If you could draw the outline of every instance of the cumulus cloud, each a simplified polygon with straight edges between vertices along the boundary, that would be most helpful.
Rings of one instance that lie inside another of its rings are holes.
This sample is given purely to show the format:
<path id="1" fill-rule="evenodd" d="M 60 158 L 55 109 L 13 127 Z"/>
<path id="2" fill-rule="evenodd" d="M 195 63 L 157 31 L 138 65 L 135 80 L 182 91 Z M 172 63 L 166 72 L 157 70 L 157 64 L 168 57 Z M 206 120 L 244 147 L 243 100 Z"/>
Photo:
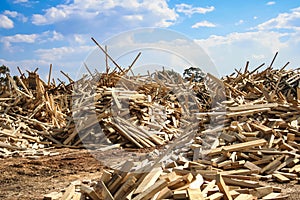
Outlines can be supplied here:
<path id="1" fill-rule="evenodd" d="M 270 1 L 265 4 L 269 6 L 276 4 L 276 2 L 274 1 Z"/>
<path id="2" fill-rule="evenodd" d="M 23 22 L 25 22 L 29 19 L 22 14 L 15 11 L 13 11 L 5 10 L 3 13 L 4 15 L 9 16 L 13 18 L 17 18 L 19 20 Z"/>
<path id="3" fill-rule="evenodd" d="M 282 29 L 287 29 L 300 30 L 300 23 L 299 25 L 300 17 L 300 7 L 293 9 L 288 13 L 282 13 L 278 15 L 278 16 L 267 21 L 258 25 L 257 27 L 253 28 L 254 29 L 263 30 Z"/>
<path id="4" fill-rule="evenodd" d="M 82 62 L 87 53 L 95 46 L 78 46 L 74 47 L 66 46 L 62 46 L 64 47 L 45 49 L 39 49 L 35 51 L 35 52 L 40 59 L 45 61 L 52 62 L 55 60 L 56 62 L 59 61 L 69 62 L 75 59 L 76 61 L 78 57 L 78 56 L 82 58 Z"/>
<path id="5" fill-rule="evenodd" d="M 238 33 L 238 32 L 228 34 L 224 36 L 213 35 L 206 39 L 200 39 L 195 41 L 207 52 L 218 68 L 220 74 L 227 74 L 231 72 L 233 68 L 243 67 L 245 62 L 249 60 L 251 65 L 255 67 L 259 65 L 263 62 L 270 62 L 264 59 L 271 59 L 274 55 L 275 52 L 279 51 L 279 53 L 283 58 L 292 60 L 294 64 L 299 64 L 300 60 L 297 55 L 298 50 L 299 52 L 300 40 L 300 33 L 283 33 L 272 31 L 255 31 L 251 32 Z M 280 67 L 290 60 L 277 59 L 276 65 Z M 233 58 L 235 59 L 228 59 Z"/>
<path id="6" fill-rule="evenodd" d="M 168 4 L 166 0 L 156 1 L 141 0 L 141 1 L 134 0 L 98 1 L 80 0 L 76 0 L 70 4 L 62 4 L 46 9 L 44 14 L 34 14 L 32 18 L 32 23 L 36 25 L 44 25 L 58 23 L 64 21 L 70 21 L 74 20 L 78 22 L 85 21 L 85 23 L 88 19 L 90 23 L 92 20 L 95 24 L 99 24 L 99 21 L 105 22 L 106 20 L 109 25 L 110 24 L 115 21 L 115 25 L 116 24 L 122 23 L 122 20 L 130 20 L 141 21 L 144 25 L 148 26 L 152 26 L 167 27 L 173 24 L 176 20 L 178 16 L 174 9 L 169 8 Z M 138 22 L 136 26 L 139 26 Z"/>
<path id="7" fill-rule="evenodd" d="M 205 21 L 198 22 L 193 25 L 192 24 L 192 28 L 208 27 L 211 28 L 216 27 L 216 25 L 210 22 L 205 20 Z"/>
<path id="8" fill-rule="evenodd" d="M 0 28 L 9 29 L 13 28 L 14 26 L 14 22 L 6 16 L 1 14 L 0 15 Z"/>
<path id="9" fill-rule="evenodd" d="M 183 4 L 177 4 L 176 7 L 176 11 L 180 13 L 182 13 L 186 15 L 190 16 L 197 13 L 200 14 L 206 14 L 206 13 L 214 11 L 214 6 L 206 7 L 193 7 L 192 5 L 181 3 Z"/>
<path id="10" fill-rule="evenodd" d="M 39 36 L 36 34 L 15 34 L 17 35 L 10 36 L 6 36 L 2 38 L 1 39 L 2 43 L 4 41 L 6 41 L 14 43 L 19 43 L 23 42 L 24 43 L 34 43 L 36 39 Z"/>
<path id="11" fill-rule="evenodd" d="M 27 0 L 14 0 L 13 3 L 16 4 L 23 3 L 27 3 L 29 1 Z"/>
<path id="12" fill-rule="evenodd" d="M 35 43 L 44 43 L 48 41 L 58 41 L 63 39 L 64 38 L 62 34 L 55 31 L 47 31 L 40 34 L 17 34 L 9 36 L 5 36 L 1 38 L 0 37 L 0 42 L 3 43 L 5 49 L 11 52 L 18 51 L 23 51 L 22 48 L 14 48 L 12 44 L 17 43 L 28 43 L 26 44 Z"/>

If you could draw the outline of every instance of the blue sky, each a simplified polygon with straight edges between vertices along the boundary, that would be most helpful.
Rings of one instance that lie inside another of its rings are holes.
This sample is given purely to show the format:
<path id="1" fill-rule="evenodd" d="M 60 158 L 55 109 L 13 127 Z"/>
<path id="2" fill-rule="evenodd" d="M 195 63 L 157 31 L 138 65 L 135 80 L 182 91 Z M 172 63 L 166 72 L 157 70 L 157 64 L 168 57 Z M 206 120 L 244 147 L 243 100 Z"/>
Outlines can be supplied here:
<path id="1" fill-rule="evenodd" d="M 221 76 L 233 72 L 235 68 L 243 67 L 249 59 L 251 69 L 262 63 L 269 64 L 276 51 L 280 51 L 275 66 L 279 68 L 290 60 L 289 68 L 300 68 L 300 2 L 296 0 L 277 0 L 273 1 L 257 0 L 246 1 L 238 0 L 195 0 L 189 1 L 167 0 L 157 0 L 153 1 L 145 0 L 67 0 L 63 1 L 53 0 L 44 1 L 32 0 L 2 0 L 0 4 L 0 65 L 4 64 L 10 67 L 12 72 L 16 73 L 16 67 L 20 66 L 22 70 L 33 70 L 38 66 L 43 79 L 45 77 L 51 62 L 54 68 L 54 75 L 61 76 L 58 71 L 62 70 L 74 76 L 85 59 L 95 47 L 90 37 L 94 37 L 101 44 L 111 37 L 122 32 L 138 28 L 149 27 L 165 28 L 183 34 L 201 46 L 213 62 Z"/>

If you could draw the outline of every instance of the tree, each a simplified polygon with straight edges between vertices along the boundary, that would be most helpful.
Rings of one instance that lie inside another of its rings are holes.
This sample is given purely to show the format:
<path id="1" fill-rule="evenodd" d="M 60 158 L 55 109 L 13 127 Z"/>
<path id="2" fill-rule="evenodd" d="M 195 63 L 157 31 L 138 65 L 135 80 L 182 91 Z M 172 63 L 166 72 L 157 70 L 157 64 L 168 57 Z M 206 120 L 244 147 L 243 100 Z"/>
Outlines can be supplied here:
<path id="1" fill-rule="evenodd" d="M 0 67 L 0 85 L 5 85 L 7 81 L 7 79 L 6 74 L 10 72 L 9 68 L 7 66 L 3 65 L 1 66 Z"/>
<path id="2" fill-rule="evenodd" d="M 2 76 L 6 76 L 6 74 L 10 72 L 9 68 L 7 66 L 3 65 L 1 66 L 0 67 L 0 75 Z"/>
<path id="3" fill-rule="evenodd" d="M 199 82 L 203 81 L 203 79 L 204 79 L 206 75 L 200 68 L 196 67 L 191 67 L 189 68 L 184 70 L 183 77 L 187 80 L 191 80 L 192 78 L 192 81 Z"/>

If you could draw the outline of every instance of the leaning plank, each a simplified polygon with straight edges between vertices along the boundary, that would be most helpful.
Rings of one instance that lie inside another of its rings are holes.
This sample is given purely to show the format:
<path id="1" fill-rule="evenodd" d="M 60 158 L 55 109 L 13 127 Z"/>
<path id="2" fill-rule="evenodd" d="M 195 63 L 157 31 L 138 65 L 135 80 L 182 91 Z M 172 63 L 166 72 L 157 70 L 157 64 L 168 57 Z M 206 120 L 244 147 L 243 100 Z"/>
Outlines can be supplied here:
<path id="1" fill-rule="evenodd" d="M 150 171 L 139 185 L 135 191 L 134 194 L 138 194 L 143 192 L 149 188 L 149 187 L 155 183 L 161 174 L 163 170 L 162 169 L 161 167 L 157 167 L 159 168 L 154 168 Z"/>
<path id="2" fill-rule="evenodd" d="M 82 193 L 86 194 L 87 195 L 93 200 L 101 200 L 101 197 L 97 194 L 93 188 L 83 185 L 81 185 L 80 189 Z"/>
<path id="3" fill-rule="evenodd" d="M 222 177 L 221 174 L 217 174 L 216 178 L 216 182 L 220 191 L 224 194 L 224 199 L 227 200 L 233 200 L 233 199 L 230 194 L 229 191 L 229 190 Z"/>
<path id="4" fill-rule="evenodd" d="M 102 194 L 105 199 L 110 200 L 114 200 L 114 198 L 108 189 L 103 181 L 100 181 L 100 185 L 102 189 Z"/>
<path id="5" fill-rule="evenodd" d="M 167 187 L 168 183 L 164 180 L 160 180 L 158 181 L 144 192 L 142 193 L 141 193 L 132 199 L 133 200 L 144 200 L 148 199 L 166 187 Z"/>
<path id="6" fill-rule="evenodd" d="M 71 200 L 75 192 L 75 185 L 71 184 L 66 190 L 64 194 L 61 198 L 62 199 L 67 200 Z"/>

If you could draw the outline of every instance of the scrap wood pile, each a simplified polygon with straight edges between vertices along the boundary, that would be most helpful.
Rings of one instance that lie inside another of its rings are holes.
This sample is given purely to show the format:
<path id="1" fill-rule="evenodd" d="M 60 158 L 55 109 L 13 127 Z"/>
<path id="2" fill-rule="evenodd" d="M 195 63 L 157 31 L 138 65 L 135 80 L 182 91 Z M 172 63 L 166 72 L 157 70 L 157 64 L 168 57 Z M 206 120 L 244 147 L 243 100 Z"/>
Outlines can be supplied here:
<path id="1" fill-rule="evenodd" d="M 281 188 L 266 185 L 266 181 L 275 181 L 281 183 L 295 182 L 299 180 L 300 170 L 300 154 L 299 109 L 300 91 L 299 85 L 300 77 L 298 69 L 292 70 L 285 70 L 285 66 L 278 70 L 272 68 L 273 60 L 270 66 L 264 70 L 257 72 L 263 65 L 252 71 L 248 71 L 248 62 L 244 70 L 235 70 L 237 72 L 220 80 L 208 73 L 208 79 L 224 84 L 227 99 L 217 104 L 216 108 L 200 110 L 195 114 L 198 120 L 207 124 L 207 118 L 218 125 L 198 130 L 192 139 L 181 152 L 172 156 L 166 164 L 158 162 L 143 171 L 136 171 L 134 162 L 128 161 L 116 169 L 105 169 L 101 178 L 88 184 L 79 182 L 73 183 L 62 193 L 53 193 L 46 195 L 44 199 L 85 199 L 201 199 L 287 199 L 288 195 L 281 193 Z M 204 151 L 204 144 L 208 142 L 206 138 L 207 135 L 216 135 L 218 139 L 213 141 L 210 151 Z M 136 125 L 141 126 L 147 124 L 145 119 L 136 117 Z M 133 137 L 136 142 L 143 144 L 142 140 Z M 131 134 L 137 133 L 128 129 Z M 185 110 L 181 107 L 181 112 Z M 226 110 L 225 114 L 222 110 Z"/>
<path id="2" fill-rule="evenodd" d="M 119 143 L 124 147 L 133 148 L 149 148 L 163 145 L 174 139 L 179 137 L 188 123 L 182 123 L 183 120 L 188 121 L 192 113 L 202 112 L 206 111 L 210 103 L 209 95 L 203 81 L 192 83 L 183 80 L 181 76 L 176 72 L 164 70 L 155 72 L 151 74 L 143 76 L 128 76 L 129 69 L 118 72 L 106 73 L 99 76 L 95 75 L 91 76 L 90 79 L 78 81 L 74 86 L 74 90 L 77 97 L 73 99 L 73 114 L 74 120 L 78 125 L 76 128 L 79 132 L 80 137 L 75 133 L 68 138 L 66 144 L 76 145 L 83 141 L 85 145 Z M 197 97 L 192 94 L 202 94 Z M 202 105 L 201 100 L 207 103 Z"/>
<path id="3" fill-rule="evenodd" d="M 5 78 L 2 79 L 0 87 L 0 155 L 6 157 L 22 151 L 25 155 L 40 154 L 48 153 L 42 149 L 52 144 L 56 144 L 61 143 L 54 138 L 56 138 L 54 130 L 58 129 L 62 130 L 69 125 L 70 111 L 70 87 L 66 86 L 62 83 L 57 86 L 55 85 L 55 81 L 46 83 L 40 79 L 37 73 L 38 68 L 32 72 L 27 71 L 28 75 L 27 78 L 23 72 L 18 68 L 21 75 L 12 77 L 9 73 L 5 73 Z M 50 65 L 50 70 L 53 68 Z"/>

